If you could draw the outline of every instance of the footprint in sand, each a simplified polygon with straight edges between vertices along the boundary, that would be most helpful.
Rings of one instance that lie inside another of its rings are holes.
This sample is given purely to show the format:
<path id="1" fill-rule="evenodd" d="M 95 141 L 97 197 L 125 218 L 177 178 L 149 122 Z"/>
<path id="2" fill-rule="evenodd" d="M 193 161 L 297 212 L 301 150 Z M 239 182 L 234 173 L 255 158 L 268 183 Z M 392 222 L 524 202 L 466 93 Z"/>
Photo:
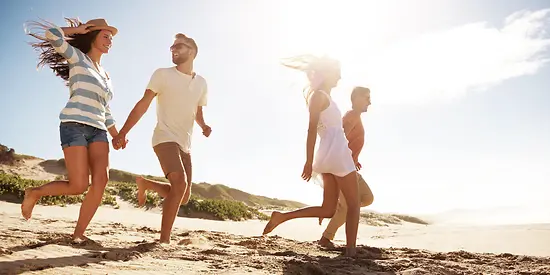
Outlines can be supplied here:
<path id="1" fill-rule="evenodd" d="M 57 222 L 58 222 L 58 220 L 50 219 L 46 219 L 39 221 L 43 224 L 51 224 Z"/>
<path id="2" fill-rule="evenodd" d="M 218 255 L 222 256 L 229 255 L 231 254 L 222 250 L 216 249 L 208 249 L 199 252 L 200 254 L 209 255 Z"/>
<path id="3" fill-rule="evenodd" d="M 117 261 L 127 261 L 137 259 L 142 257 L 142 255 L 140 252 L 136 251 L 116 250 L 118 251 L 111 251 L 100 254 L 99 257 L 100 258 L 108 260 Z"/>
<path id="4" fill-rule="evenodd" d="M 138 232 L 145 233 L 151 233 L 156 234 L 161 232 L 159 230 L 155 230 L 145 226 L 142 227 L 137 229 Z"/>
<path id="5" fill-rule="evenodd" d="M 0 248 L 0 256 L 5 255 L 11 255 L 13 252 L 11 250 Z"/>
<path id="6" fill-rule="evenodd" d="M 199 237 L 190 237 L 184 238 L 178 242 L 178 245 L 187 245 L 185 246 L 194 245 L 204 245 L 208 243 L 208 241 L 205 237 L 201 236 L 197 236 Z"/>

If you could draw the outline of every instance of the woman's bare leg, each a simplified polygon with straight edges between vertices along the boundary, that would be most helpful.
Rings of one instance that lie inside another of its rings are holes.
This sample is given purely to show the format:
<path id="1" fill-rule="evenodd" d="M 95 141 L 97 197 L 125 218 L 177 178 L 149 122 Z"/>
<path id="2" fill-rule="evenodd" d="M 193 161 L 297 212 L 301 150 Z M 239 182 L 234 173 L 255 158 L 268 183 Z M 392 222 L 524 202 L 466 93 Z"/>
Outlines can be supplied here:
<path id="1" fill-rule="evenodd" d="M 92 176 L 92 184 L 82 203 L 78 220 L 73 234 L 73 238 L 84 238 L 84 232 L 95 214 L 102 200 L 103 194 L 108 181 L 109 159 L 109 142 L 93 142 L 89 144 L 89 160 Z"/>
<path id="2" fill-rule="evenodd" d="M 346 224 L 346 244 L 347 248 L 346 253 L 347 256 L 355 256 L 356 252 L 356 242 L 358 230 L 359 218 L 360 210 L 358 192 L 357 175 L 355 171 L 343 177 L 336 177 L 336 180 L 341 191 L 345 199 L 347 205 Z"/>
<path id="3" fill-rule="evenodd" d="M 324 189 L 323 202 L 322 206 L 307 207 L 293 211 L 283 213 L 276 211 L 272 212 L 270 220 L 264 229 L 263 233 L 264 235 L 269 233 L 282 223 L 292 219 L 310 217 L 319 217 L 328 218 L 332 217 L 335 211 L 338 200 L 339 190 L 333 175 L 329 174 L 323 174 L 323 185 Z"/>
<path id="4" fill-rule="evenodd" d="M 69 180 L 63 180 L 53 181 L 38 187 L 25 189 L 25 196 L 21 206 L 22 215 L 26 220 L 31 218 L 33 209 L 37 201 L 43 196 L 72 195 L 82 194 L 88 188 L 89 182 L 88 153 L 86 146 L 73 146 L 63 149 L 65 159 L 65 163 Z"/>
<path id="5" fill-rule="evenodd" d="M 344 197 L 340 191 L 339 203 L 335 214 L 331 219 L 324 232 L 319 242 L 320 245 L 326 247 L 331 248 L 335 246 L 332 241 L 337 231 L 341 226 L 345 224 L 347 212 L 347 206 Z M 358 180 L 358 194 L 360 202 L 359 201 L 360 207 L 365 207 L 370 205 L 373 203 L 374 199 L 373 193 L 368 185 L 361 175 L 357 172 Z M 321 226 L 321 217 L 319 223 Z"/>

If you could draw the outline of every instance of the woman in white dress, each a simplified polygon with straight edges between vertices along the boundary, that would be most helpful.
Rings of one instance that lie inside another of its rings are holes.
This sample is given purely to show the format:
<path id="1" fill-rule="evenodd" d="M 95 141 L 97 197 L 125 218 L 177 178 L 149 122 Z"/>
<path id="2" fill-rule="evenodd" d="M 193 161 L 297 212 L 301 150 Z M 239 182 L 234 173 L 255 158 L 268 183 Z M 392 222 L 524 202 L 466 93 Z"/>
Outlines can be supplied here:
<path id="1" fill-rule="evenodd" d="M 306 146 L 307 158 L 303 169 L 302 178 L 307 181 L 311 180 L 313 174 L 320 174 L 322 178 L 324 192 L 322 206 L 308 207 L 284 213 L 276 211 L 272 213 L 271 218 L 264 230 L 263 234 L 268 234 L 280 224 L 291 219 L 308 217 L 331 218 L 335 212 L 340 190 L 348 203 L 346 219 L 346 256 L 356 256 L 356 242 L 359 218 L 359 208 L 358 190 L 356 169 L 342 125 L 342 116 L 340 111 L 330 95 L 332 88 L 336 87 L 340 77 L 340 65 L 338 61 L 327 57 L 318 57 L 306 55 L 288 59 L 283 65 L 305 72 L 310 83 L 306 97 L 306 101 L 309 109 L 309 126 Z M 318 150 L 314 153 L 317 136 L 319 134 L 320 141 Z"/>

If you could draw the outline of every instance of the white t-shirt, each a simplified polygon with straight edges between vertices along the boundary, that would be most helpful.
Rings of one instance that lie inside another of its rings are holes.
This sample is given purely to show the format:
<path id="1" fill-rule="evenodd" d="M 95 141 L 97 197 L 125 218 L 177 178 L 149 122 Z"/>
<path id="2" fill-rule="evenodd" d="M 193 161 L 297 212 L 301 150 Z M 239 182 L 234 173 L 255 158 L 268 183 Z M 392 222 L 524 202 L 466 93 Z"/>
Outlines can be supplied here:
<path id="1" fill-rule="evenodd" d="M 154 130 L 152 141 L 153 146 L 165 142 L 177 142 L 182 151 L 189 153 L 191 146 L 191 141 L 197 106 L 207 106 L 207 87 L 206 80 L 202 77 L 198 75 L 191 76 L 180 72 L 174 67 L 169 68 L 159 68 L 153 74 L 147 87 L 157 94 L 157 124 Z"/>

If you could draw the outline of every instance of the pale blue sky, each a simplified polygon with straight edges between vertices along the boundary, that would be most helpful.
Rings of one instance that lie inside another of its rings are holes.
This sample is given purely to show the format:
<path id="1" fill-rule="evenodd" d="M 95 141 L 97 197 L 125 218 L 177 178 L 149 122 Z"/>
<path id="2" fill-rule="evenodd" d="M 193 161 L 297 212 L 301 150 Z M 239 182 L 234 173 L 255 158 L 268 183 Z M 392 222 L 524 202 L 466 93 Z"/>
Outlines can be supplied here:
<path id="1" fill-rule="evenodd" d="M 353 85 L 366 85 L 372 88 L 373 106 L 364 117 L 367 143 L 360 159 L 364 167 L 363 174 L 375 194 L 375 202 L 369 209 L 413 213 L 430 213 L 459 208 L 509 207 L 544 204 L 550 191 L 550 88 L 549 66 L 542 61 L 549 58 L 550 13 L 539 11 L 550 7 L 547 1 L 335 1 L 329 4 L 316 1 L 154 1 L 17 1 L 1 2 L 0 17 L 4 40 L 0 53 L 0 80 L 5 86 L 2 93 L 0 142 L 14 148 L 19 152 L 46 158 L 62 158 L 58 129 L 58 114 L 67 101 L 68 92 L 61 80 L 47 68 L 36 71 L 37 55 L 25 42 L 32 40 L 23 33 L 24 21 L 44 18 L 62 26 L 64 17 L 79 17 L 84 21 L 101 16 L 119 29 L 110 53 L 101 61 L 113 80 L 115 94 L 111 107 L 119 129 L 143 92 L 151 74 L 156 68 L 171 66 L 170 47 L 174 33 L 183 32 L 196 39 L 200 49 L 195 68 L 209 82 L 209 103 L 204 116 L 213 129 L 212 137 L 205 139 L 197 128 L 193 141 L 194 180 L 225 184 L 252 193 L 316 204 L 321 202 L 322 190 L 313 184 L 302 181 L 300 176 L 305 156 L 307 113 L 301 91 L 305 83 L 301 75 L 279 65 L 278 58 L 309 52 L 327 52 L 343 61 L 343 79 L 333 95 L 343 111 L 349 108 L 349 93 Z M 154 105 L 129 135 L 130 143 L 125 151 L 111 151 L 111 167 L 138 173 L 160 175 L 161 171 L 150 144 L 155 121 L 155 110 Z M 520 14 L 506 20 L 509 15 L 527 9 L 535 14 Z"/>

